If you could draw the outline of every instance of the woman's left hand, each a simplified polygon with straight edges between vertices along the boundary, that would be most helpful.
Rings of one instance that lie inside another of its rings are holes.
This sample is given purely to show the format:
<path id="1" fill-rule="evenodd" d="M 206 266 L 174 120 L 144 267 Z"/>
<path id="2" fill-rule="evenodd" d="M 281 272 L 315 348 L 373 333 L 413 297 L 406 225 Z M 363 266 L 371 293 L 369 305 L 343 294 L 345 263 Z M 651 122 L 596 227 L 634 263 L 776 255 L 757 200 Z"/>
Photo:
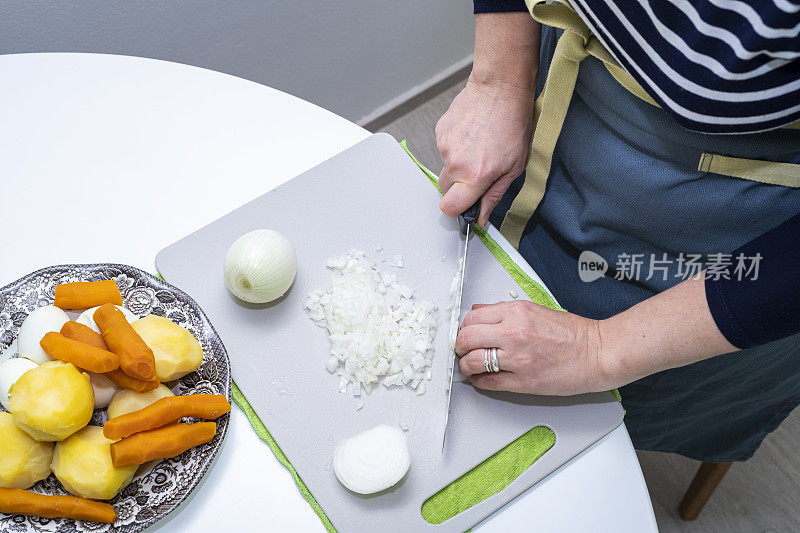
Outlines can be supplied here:
<path id="1" fill-rule="evenodd" d="M 555 311 L 528 301 L 515 301 L 488 305 L 475 305 L 465 318 L 456 341 L 456 352 L 459 357 L 459 369 L 475 387 L 491 390 L 502 390 L 543 395 L 568 395 L 608 390 L 618 385 L 605 371 L 602 356 L 599 322 L 561 311 Z M 496 347 L 500 373 L 486 373 L 484 361 L 486 347 Z"/>
<path id="2" fill-rule="evenodd" d="M 466 316 L 456 341 L 456 352 L 459 357 L 459 369 L 477 388 L 547 395 L 568 395 L 613 389 L 654 373 L 738 350 L 720 332 L 709 309 L 705 293 L 705 271 L 607 319 L 598 321 L 551 309 L 526 301 L 505 302 L 491 305 L 476 305 Z M 497 347 L 500 373 L 487 373 L 484 364 L 485 348 Z"/>

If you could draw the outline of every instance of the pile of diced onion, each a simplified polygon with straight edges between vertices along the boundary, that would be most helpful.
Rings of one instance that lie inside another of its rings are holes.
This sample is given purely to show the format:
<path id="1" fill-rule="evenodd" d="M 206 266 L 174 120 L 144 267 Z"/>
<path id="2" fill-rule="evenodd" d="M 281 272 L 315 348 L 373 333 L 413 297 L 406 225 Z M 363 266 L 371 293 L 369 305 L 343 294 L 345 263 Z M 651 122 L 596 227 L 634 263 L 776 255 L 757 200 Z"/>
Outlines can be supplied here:
<path id="1" fill-rule="evenodd" d="M 362 389 L 368 393 L 378 381 L 387 387 L 396 386 L 412 388 L 419 395 L 425 392 L 425 380 L 429 380 L 438 320 L 436 305 L 429 301 L 415 300 L 413 289 L 398 282 L 396 274 L 389 272 L 380 272 L 361 250 L 350 250 L 347 254 L 327 261 L 327 266 L 334 271 L 328 289 L 309 292 L 304 305 L 313 321 L 329 331 L 331 354 L 326 363 L 327 371 L 339 376 L 339 392 L 346 393 L 349 387 L 354 396 L 360 396 Z"/>

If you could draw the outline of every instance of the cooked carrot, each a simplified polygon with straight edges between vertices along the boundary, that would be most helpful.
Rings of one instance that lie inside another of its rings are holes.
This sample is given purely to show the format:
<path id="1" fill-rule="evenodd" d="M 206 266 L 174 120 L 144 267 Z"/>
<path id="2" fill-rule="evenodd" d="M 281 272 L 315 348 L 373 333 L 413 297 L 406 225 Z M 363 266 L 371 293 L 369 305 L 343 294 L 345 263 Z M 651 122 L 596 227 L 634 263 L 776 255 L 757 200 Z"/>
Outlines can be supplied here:
<path id="1" fill-rule="evenodd" d="M 148 381 L 140 380 L 129 376 L 119 369 L 104 374 L 108 379 L 118 386 L 124 388 L 136 391 L 140 393 L 152 391 L 160 385 L 160 382 L 156 379 Z"/>
<path id="2" fill-rule="evenodd" d="M 25 490 L 0 488 L 0 513 L 13 514 L 51 518 L 57 517 L 111 524 L 115 522 L 117 516 L 113 507 L 109 504 L 72 496 L 56 495 L 44 495 Z"/>
<path id="3" fill-rule="evenodd" d="M 96 332 L 86 325 L 70 320 L 63 325 L 60 331 L 61 334 L 70 339 L 88 344 L 104 350 L 109 351 L 108 347 L 100 334 Z"/>
<path id="4" fill-rule="evenodd" d="M 100 330 L 104 340 L 112 352 L 116 353 L 120 358 L 120 369 L 129 376 L 144 381 L 156 380 L 155 360 L 153 352 L 131 326 L 121 311 L 111 304 L 103 304 L 94 314 L 94 319 Z"/>
<path id="5" fill-rule="evenodd" d="M 174 396 L 162 398 L 147 406 L 137 411 L 116 417 L 106 422 L 103 429 L 105 437 L 112 440 L 118 440 L 140 432 L 158 428 L 185 417 L 195 417 L 210 420 L 214 420 L 231 410 L 231 405 L 223 395 L 194 394 L 196 395 L 188 395 Z"/>
<path id="6" fill-rule="evenodd" d="M 110 372 L 120 367 L 120 359 L 116 354 L 79 341 L 73 340 L 58 332 L 47 332 L 40 342 L 42 349 L 50 356 L 55 359 L 71 363 L 80 368 L 91 372 L 100 373 Z"/>
<path id="7" fill-rule="evenodd" d="M 199 422 L 191 424 L 180 423 L 138 433 L 110 445 L 110 450 L 113 464 L 115 468 L 138 465 L 154 460 L 174 457 L 193 447 L 209 442 L 214 438 L 216 431 L 216 422 Z"/>
<path id="8" fill-rule="evenodd" d="M 109 350 L 102 336 L 94 331 L 89 327 L 74 321 L 69 321 L 61 328 L 61 334 L 68 338 L 98 347 L 105 350 Z M 118 369 L 104 374 L 107 378 L 120 387 L 133 390 L 140 393 L 154 390 L 160 383 L 158 380 L 146 381 L 136 379 L 129 376 Z"/>
<path id="9" fill-rule="evenodd" d="M 108 303 L 118 305 L 122 305 L 122 297 L 115 280 L 101 280 L 103 281 L 83 282 L 76 282 L 56 285 L 54 306 L 64 309 L 86 309 Z"/>

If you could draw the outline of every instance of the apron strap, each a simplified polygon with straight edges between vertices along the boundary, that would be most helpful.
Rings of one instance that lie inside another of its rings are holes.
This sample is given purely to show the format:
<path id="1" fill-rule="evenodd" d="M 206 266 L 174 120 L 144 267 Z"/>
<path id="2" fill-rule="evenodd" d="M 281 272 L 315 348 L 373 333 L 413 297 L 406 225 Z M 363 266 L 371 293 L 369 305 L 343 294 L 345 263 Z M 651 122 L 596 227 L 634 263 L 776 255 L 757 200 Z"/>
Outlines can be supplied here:
<path id="1" fill-rule="evenodd" d="M 786 163 L 740 158 L 708 153 L 702 153 L 697 169 L 702 172 L 707 172 L 754 181 L 767 184 L 783 186 L 793 188 L 800 188 L 800 164 Z"/>
<path id="2" fill-rule="evenodd" d="M 596 52 L 606 52 L 574 10 L 562 3 L 545 4 L 545 0 L 525 0 L 531 15 L 540 23 L 562 28 L 564 32 L 558 40 L 543 90 L 534 106 L 534 120 L 535 128 L 529 151 L 524 184 L 509 209 L 499 230 L 514 247 L 518 248 L 525 227 L 531 215 L 542 200 L 550 170 L 553 152 L 568 109 L 577 79 L 579 64 L 590 52 L 590 47 Z"/>

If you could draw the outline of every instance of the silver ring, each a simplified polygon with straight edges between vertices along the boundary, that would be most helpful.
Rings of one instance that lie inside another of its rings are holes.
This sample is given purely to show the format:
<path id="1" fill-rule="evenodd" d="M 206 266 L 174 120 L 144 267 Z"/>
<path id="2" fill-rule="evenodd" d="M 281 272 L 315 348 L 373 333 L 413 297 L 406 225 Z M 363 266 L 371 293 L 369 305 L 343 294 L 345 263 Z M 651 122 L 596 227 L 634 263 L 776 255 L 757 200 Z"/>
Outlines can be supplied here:
<path id="1" fill-rule="evenodd" d="M 495 373 L 500 371 L 499 362 L 497 356 L 497 348 L 485 348 L 484 359 L 483 363 L 487 373 Z"/>

